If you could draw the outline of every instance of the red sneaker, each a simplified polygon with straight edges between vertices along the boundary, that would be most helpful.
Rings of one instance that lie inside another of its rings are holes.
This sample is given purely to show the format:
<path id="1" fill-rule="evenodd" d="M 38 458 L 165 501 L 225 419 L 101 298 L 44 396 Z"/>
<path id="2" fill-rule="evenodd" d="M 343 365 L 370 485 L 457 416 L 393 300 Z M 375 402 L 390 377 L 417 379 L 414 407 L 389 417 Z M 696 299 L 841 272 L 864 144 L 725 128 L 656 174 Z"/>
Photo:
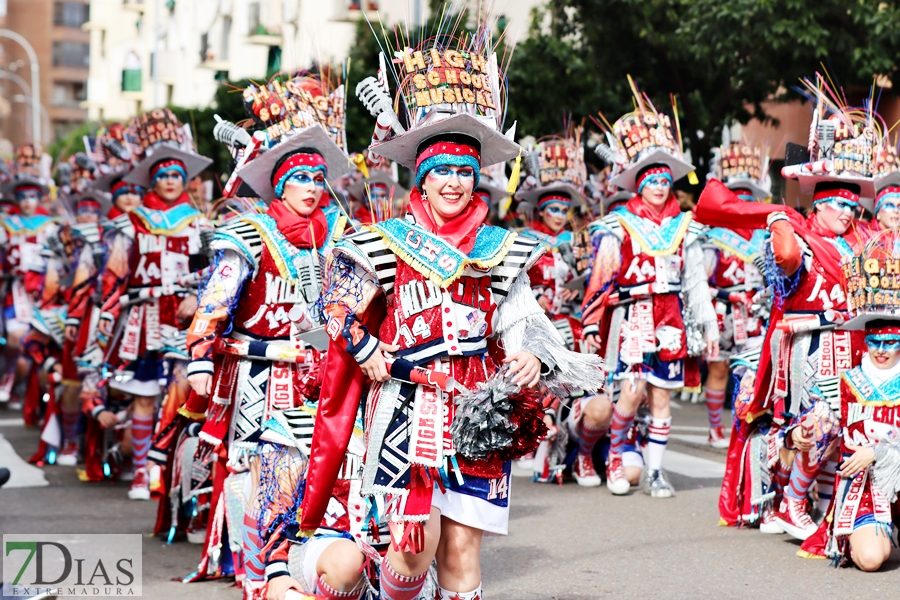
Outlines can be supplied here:
<path id="1" fill-rule="evenodd" d="M 775 520 L 784 530 L 784 531 L 797 539 L 805 540 L 815 533 L 817 526 L 808 513 L 808 504 L 805 499 L 801 500 L 785 495 L 783 499 L 779 510 L 775 516 Z"/>
<path id="2" fill-rule="evenodd" d="M 610 492 L 615 495 L 622 495 L 627 494 L 631 487 L 626 477 L 622 460 L 620 455 L 614 454 L 610 454 L 606 467 L 606 474 L 607 480 L 606 485 Z"/>
<path id="3" fill-rule="evenodd" d="M 710 428 L 709 433 L 708 442 L 711 447 L 719 449 L 727 449 L 729 445 L 729 441 L 725 436 L 723 426 L 721 426 Z"/>
<path id="4" fill-rule="evenodd" d="M 128 494 L 129 499 L 136 500 L 150 500 L 149 479 L 146 468 L 139 468 L 134 471 L 134 478 L 130 487 Z"/>
<path id="5" fill-rule="evenodd" d="M 78 443 L 75 441 L 65 442 L 58 456 L 56 462 L 57 465 L 64 466 L 76 466 L 80 459 Z"/>
<path id="6" fill-rule="evenodd" d="M 597 487 L 601 485 L 601 480 L 594 467 L 593 462 L 591 457 L 586 455 L 578 454 L 573 469 L 573 475 L 579 485 L 585 487 Z"/>

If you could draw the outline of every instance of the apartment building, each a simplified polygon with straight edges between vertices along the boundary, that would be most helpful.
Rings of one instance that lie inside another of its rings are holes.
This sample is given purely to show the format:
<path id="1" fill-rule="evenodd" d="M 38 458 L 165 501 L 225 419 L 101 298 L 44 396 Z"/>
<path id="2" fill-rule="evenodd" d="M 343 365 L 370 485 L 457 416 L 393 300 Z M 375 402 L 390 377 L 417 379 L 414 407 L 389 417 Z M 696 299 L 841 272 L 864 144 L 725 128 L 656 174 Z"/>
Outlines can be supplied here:
<path id="1" fill-rule="evenodd" d="M 89 19 L 90 9 L 89 0 L 6 0 L 6 27 L 26 38 L 36 53 L 40 70 L 41 130 L 44 144 L 64 135 L 87 120 L 87 111 L 79 104 L 87 99 L 87 84 L 89 68 L 89 35 L 81 28 Z M 31 116 L 30 64 L 24 50 L 17 44 L 4 39 L 0 67 L 6 87 L 5 99 L 9 102 L 9 117 L 3 120 L 3 136 L 16 144 L 32 141 Z"/>
<path id="2" fill-rule="evenodd" d="M 89 72 L 86 101 L 81 102 L 91 120 L 126 119 L 143 110 L 168 104 L 192 107 L 208 106 L 221 81 L 248 78 L 261 80 L 277 70 L 288 71 L 307 67 L 316 62 L 344 59 L 352 46 L 357 21 L 365 15 L 376 23 L 379 17 L 387 23 L 426 18 L 428 0 L 90 0 L 90 19 L 82 26 L 90 41 Z M 516 0 L 508 3 L 508 17 L 518 22 L 523 35 L 527 28 L 529 10 L 541 0 Z"/>

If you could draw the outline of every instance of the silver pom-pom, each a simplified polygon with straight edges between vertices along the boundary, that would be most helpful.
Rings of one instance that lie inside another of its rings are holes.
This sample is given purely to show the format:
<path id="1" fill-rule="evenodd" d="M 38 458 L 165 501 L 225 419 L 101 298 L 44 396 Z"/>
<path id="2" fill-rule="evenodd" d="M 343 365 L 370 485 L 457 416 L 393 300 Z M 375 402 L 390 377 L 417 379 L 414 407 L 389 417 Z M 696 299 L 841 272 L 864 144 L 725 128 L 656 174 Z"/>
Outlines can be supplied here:
<path id="1" fill-rule="evenodd" d="M 510 419 L 513 411 L 513 403 L 510 397 L 520 392 L 520 387 L 506 378 L 506 369 L 503 369 L 485 382 L 477 384 L 477 388 L 457 395 L 455 399 L 456 413 L 450 430 L 456 450 L 462 455 L 471 459 L 485 459 L 493 452 L 505 449 L 512 445 L 514 433 L 517 427 Z"/>

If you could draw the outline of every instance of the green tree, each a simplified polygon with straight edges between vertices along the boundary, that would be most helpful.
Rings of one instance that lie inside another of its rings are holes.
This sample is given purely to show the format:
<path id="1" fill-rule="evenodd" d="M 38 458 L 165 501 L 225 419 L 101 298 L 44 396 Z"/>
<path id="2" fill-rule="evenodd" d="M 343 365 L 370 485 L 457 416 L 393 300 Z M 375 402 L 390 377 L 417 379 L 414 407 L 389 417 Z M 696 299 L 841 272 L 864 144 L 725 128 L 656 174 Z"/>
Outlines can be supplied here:
<path id="1" fill-rule="evenodd" d="M 900 7 L 895 3 L 852 0 L 606 0 L 549 0 L 545 8 L 535 11 L 528 38 L 518 45 L 509 73 L 510 117 L 518 120 L 520 133 L 539 136 L 559 130 L 563 110 L 582 116 L 602 111 L 611 121 L 633 108 L 626 77 L 630 73 L 657 105 L 668 106 L 670 93 L 677 94 L 683 137 L 703 178 L 711 148 L 720 138 L 722 126 L 735 120 L 745 124 L 752 118 L 773 122 L 762 104 L 767 100 L 795 100 L 801 98 L 794 90 L 800 76 L 812 77 L 824 61 L 833 77 L 839 78 L 852 102 L 866 94 L 877 73 L 899 83 L 896 57 L 900 48 Z"/>

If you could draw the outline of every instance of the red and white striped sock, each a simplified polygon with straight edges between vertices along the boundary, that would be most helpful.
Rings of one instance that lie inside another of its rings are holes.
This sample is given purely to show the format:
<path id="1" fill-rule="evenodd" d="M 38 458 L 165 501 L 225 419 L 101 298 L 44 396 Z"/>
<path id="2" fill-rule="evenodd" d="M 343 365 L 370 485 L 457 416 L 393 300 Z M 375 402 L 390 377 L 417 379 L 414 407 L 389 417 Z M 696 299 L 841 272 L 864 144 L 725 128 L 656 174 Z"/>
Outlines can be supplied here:
<path id="1" fill-rule="evenodd" d="M 416 577 L 404 576 L 397 574 L 391 566 L 388 558 L 385 558 L 382 564 L 381 575 L 381 598 L 384 600 L 413 600 L 417 596 L 424 586 L 428 571 Z"/>
<path id="2" fill-rule="evenodd" d="M 362 587 L 349 591 L 344 592 L 338 591 L 333 588 L 325 581 L 323 576 L 319 575 L 317 582 L 317 588 L 316 593 L 321 596 L 329 600 L 336 599 L 355 600 L 359 598 L 362 592 Z"/>
<path id="3" fill-rule="evenodd" d="M 133 462 L 135 470 L 146 466 L 147 456 L 150 448 L 153 430 L 154 419 L 153 415 L 141 415 L 133 414 L 131 427 L 132 435 Z"/>
<path id="4" fill-rule="evenodd" d="M 652 471 L 661 469 L 663 457 L 670 432 L 671 423 L 672 421 L 671 417 L 665 418 L 659 418 L 653 417 L 650 422 L 648 435 L 647 454 L 647 465 L 649 470 Z"/>
<path id="5" fill-rule="evenodd" d="M 617 404 L 614 409 L 610 429 L 610 454 L 615 454 L 620 455 L 627 439 L 629 429 L 635 417 L 635 413 L 626 413 L 620 409 Z"/>
<path id="6" fill-rule="evenodd" d="M 605 426 L 597 427 L 591 427 L 582 421 L 579 431 L 579 454 L 590 457 L 597 442 L 604 437 L 610 428 Z"/>
<path id="7" fill-rule="evenodd" d="M 706 403 L 708 414 L 709 425 L 711 429 L 722 426 L 722 414 L 725 398 L 725 390 L 718 390 L 706 389 Z"/>
<path id="8" fill-rule="evenodd" d="M 817 478 L 818 507 L 823 513 L 827 511 L 834 492 L 837 461 L 828 461 L 820 467 Z"/>

